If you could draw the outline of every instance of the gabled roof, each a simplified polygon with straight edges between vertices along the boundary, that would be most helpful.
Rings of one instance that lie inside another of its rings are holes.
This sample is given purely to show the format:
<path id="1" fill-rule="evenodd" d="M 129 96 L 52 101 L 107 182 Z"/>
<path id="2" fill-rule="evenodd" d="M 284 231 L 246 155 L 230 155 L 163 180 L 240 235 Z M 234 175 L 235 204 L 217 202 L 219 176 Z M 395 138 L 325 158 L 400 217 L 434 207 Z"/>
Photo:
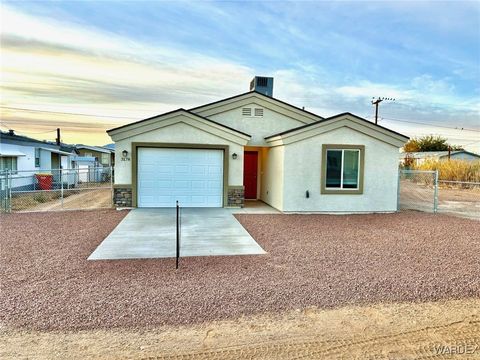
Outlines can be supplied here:
<path id="1" fill-rule="evenodd" d="M 319 119 L 323 119 L 323 117 L 293 105 L 286 102 L 270 96 L 268 96 L 260 92 L 253 90 L 226 98 L 209 103 L 192 108 L 188 110 L 195 112 L 203 108 L 229 101 L 246 96 L 246 95 L 253 94 L 258 95 L 266 100 L 272 100 L 278 103 L 304 113 L 315 117 Z"/>
<path id="2" fill-rule="evenodd" d="M 317 122 L 300 126 L 295 128 L 265 137 L 265 139 L 268 139 L 284 135 L 316 125 L 336 119 L 345 116 L 350 116 L 374 126 L 387 131 L 398 136 L 402 136 L 408 141 L 409 137 L 377 124 L 373 123 L 370 121 L 349 112 L 344 112 L 321 120 Z"/>
<path id="3" fill-rule="evenodd" d="M 256 100 L 260 105 L 303 123 L 311 123 L 323 119 L 323 117 L 285 102 L 276 98 L 268 96 L 257 91 L 251 91 L 223 99 L 189 109 L 191 111 L 197 114 L 205 116 L 211 116 L 226 111 L 244 106 L 252 100 Z"/>
<path id="4" fill-rule="evenodd" d="M 161 114 L 150 117 L 136 122 L 131 123 L 115 128 L 106 131 L 108 134 L 121 129 L 125 129 L 133 125 L 137 125 L 160 117 L 170 115 L 179 112 L 179 113 L 183 112 L 211 123 L 229 130 L 235 132 L 244 136 L 251 137 L 251 135 L 245 133 L 238 130 L 204 117 L 183 108 L 180 108 L 175 110 Z"/>
<path id="5" fill-rule="evenodd" d="M 86 145 L 80 144 L 78 144 L 74 146 L 78 149 L 85 149 L 98 152 L 105 153 L 112 153 L 113 150 L 104 148 L 102 147 Z"/>

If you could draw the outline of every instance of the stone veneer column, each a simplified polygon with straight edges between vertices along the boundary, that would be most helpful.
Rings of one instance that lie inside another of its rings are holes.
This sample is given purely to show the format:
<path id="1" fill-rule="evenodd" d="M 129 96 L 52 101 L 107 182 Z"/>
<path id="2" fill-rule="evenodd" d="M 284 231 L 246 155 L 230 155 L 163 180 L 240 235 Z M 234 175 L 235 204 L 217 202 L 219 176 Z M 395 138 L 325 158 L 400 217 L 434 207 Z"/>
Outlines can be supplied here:
<path id="1" fill-rule="evenodd" d="M 113 202 L 116 207 L 132 207 L 132 188 L 126 187 L 115 187 L 114 190 Z"/>
<path id="2" fill-rule="evenodd" d="M 228 187 L 227 192 L 227 206 L 230 207 L 244 207 L 244 187 L 242 186 L 231 186 L 233 187 Z"/>

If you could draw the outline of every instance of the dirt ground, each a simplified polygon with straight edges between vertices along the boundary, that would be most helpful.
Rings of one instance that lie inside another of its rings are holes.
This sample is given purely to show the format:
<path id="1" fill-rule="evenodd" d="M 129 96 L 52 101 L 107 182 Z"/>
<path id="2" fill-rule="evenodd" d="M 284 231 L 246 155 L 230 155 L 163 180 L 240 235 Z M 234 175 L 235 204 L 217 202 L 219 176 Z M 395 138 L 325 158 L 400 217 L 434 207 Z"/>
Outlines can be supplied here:
<path id="1" fill-rule="evenodd" d="M 125 215 L 126 211 L 97 210 L 83 211 L 0 214 L 0 320 L 5 326 L 36 330 L 79 330 L 121 327 L 139 327 L 193 324 L 265 313 L 276 313 L 316 306 L 323 309 L 387 302 L 415 301 L 420 302 L 480 297 L 480 222 L 441 215 L 411 213 L 356 215 L 257 215 L 241 214 L 236 217 L 268 254 L 263 255 L 191 257 L 180 259 L 180 269 L 176 272 L 173 259 L 91 261 L 85 260 Z"/>
<path id="2" fill-rule="evenodd" d="M 189 359 L 252 359 L 271 360 L 296 359 L 402 359 L 452 358 L 447 355 L 453 351 L 464 352 L 458 359 L 471 359 L 480 358 L 480 299 L 472 299 L 427 303 L 411 303 L 379 304 L 361 307 L 350 306 L 331 310 L 321 310 L 314 308 L 299 309 L 283 313 L 246 317 L 234 320 L 212 322 L 200 325 L 175 327 L 169 326 L 133 330 L 128 329 L 40 332 L 4 331 L 0 336 L 0 358 L 5 359 Z"/>
<path id="3" fill-rule="evenodd" d="M 112 208 L 112 192 L 111 188 L 103 188 L 99 189 L 77 190 L 78 189 L 64 191 L 65 197 L 63 200 L 63 205 L 61 200 L 57 198 L 43 203 L 34 203 L 30 198 L 41 193 L 28 193 L 16 199 L 12 199 L 12 209 L 15 211 L 45 211 L 68 210 L 91 209 Z M 60 196 L 60 192 L 55 190 L 55 195 Z"/>
<path id="4" fill-rule="evenodd" d="M 438 212 L 472 219 L 480 220 L 480 188 L 466 189 L 452 188 L 440 186 L 438 190 Z M 419 183 L 412 182 L 408 180 L 402 180 L 400 184 L 401 191 L 400 196 L 400 205 L 401 209 L 405 209 L 418 210 L 428 212 L 433 212 L 434 190 L 432 186 Z"/>
<path id="5" fill-rule="evenodd" d="M 0 358 L 4 359 L 268 359 L 337 359 L 341 358 L 378 359 L 413 359 L 434 357 L 436 351 L 447 352 L 469 349 L 479 344 L 480 276 L 480 222 L 454 217 L 413 212 L 363 215 L 236 215 L 238 219 L 268 254 L 255 256 L 199 257 L 181 259 L 179 271 L 174 271 L 172 259 L 101 261 L 86 261 L 89 255 L 128 212 L 111 210 L 0 214 Z"/>
<path id="6" fill-rule="evenodd" d="M 440 187 L 438 193 L 439 201 L 438 208 L 439 212 L 447 213 L 455 215 L 458 215 L 480 220 L 480 188 L 472 189 L 460 189 Z"/>

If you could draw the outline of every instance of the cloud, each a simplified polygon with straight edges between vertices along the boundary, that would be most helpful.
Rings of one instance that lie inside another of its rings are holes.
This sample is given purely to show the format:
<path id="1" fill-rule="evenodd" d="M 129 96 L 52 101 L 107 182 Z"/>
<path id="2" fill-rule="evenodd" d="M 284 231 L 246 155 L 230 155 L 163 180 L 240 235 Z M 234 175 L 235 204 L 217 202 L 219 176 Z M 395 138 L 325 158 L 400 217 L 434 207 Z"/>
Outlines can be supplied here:
<path id="1" fill-rule="evenodd" d="M 128 122 L 124 117 L 140 119 L 180 107 L 196 106 L 246 91 L 252 75 L 273 75 L 275 79 L 274 93 L 276 97 L 324 116 L 346 111 L 354 112 L 362 116 L 371 116 L 373 109 L 370 101 L 372 96 L 396 97 L 395 103 L 381 105 L 381 115 L 387 118 L 415 119 L 442 125 L 460 123 L 470 127 L 479 127 L 480 90 L 472 91 L 460 81 L 479 80 L 474 58 L 462 57 L 440 43 L 425 43 L 425 34 L 406 31 L 401 27 L 412 23 L 416 12 L 395 4 L 357 6 L 350 12 L 343 12 L 353 4 L 256 3 L 246 6 L 233 3 L 218 4 L 194 2 L 181 4 L 166 15 L 183 16 L 181 25 L 178 17 L 172 16 L 165 30 L 160 18 L 137 19 L 137 14 L 122 15 L 132 29 L 143 20 L 141 36 L 91 25 L 86 15 L 83 23 L 64 16 L 28 15 L 10 6 L 2 5 L 2 105 L 57 111 L 89 113 L 93 117 L 50 116 L 46 114 L 24 114 L 1 111 L 5 122 L 28 128 L 29 124 L 22 119 L 41 126 L 64 124 L 75 136 L 92 128 L 103 129 Z M 391 24 L 380 19 L 374 28 L 364 27 L 358 18 L 376 16 L 385 6 L 408 15 L 408 22 L 393 13 L 394 30 L 390 35 L 385 32 Z M 170 41 L 154 41 L 156 35 L 166 38 L 165 34 L 152 31 L 170 31 Z M 114 119 L 95 117 L 95 113 L 119 118 Z M 435 18 L 443 16 L 440 10 L 435 10 Z M 390 122 L 397 131 L 401 124 Z M 442 29 L 450 26 L 446 19 Z M 199 22 L 193 28 L 189 21 Z M 75 125 L 67 124 L 74 117 Z M 165 9 L 176 5 L 166 4 Z"/>

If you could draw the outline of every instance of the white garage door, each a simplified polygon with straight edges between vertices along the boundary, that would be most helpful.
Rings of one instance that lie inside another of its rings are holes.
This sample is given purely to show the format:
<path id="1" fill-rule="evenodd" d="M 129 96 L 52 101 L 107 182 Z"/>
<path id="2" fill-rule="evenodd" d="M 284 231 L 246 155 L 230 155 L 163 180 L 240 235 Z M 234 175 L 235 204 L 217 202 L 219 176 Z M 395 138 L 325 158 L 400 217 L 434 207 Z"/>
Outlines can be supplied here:
<path id="1" fill-rule="evenodd" d="M 138 148 L 137 177 L 137 207 L 174 207 L 177 199 L 182 207 L 222 207 L 223 201 L 223 150 L 156 148 Z"/>

